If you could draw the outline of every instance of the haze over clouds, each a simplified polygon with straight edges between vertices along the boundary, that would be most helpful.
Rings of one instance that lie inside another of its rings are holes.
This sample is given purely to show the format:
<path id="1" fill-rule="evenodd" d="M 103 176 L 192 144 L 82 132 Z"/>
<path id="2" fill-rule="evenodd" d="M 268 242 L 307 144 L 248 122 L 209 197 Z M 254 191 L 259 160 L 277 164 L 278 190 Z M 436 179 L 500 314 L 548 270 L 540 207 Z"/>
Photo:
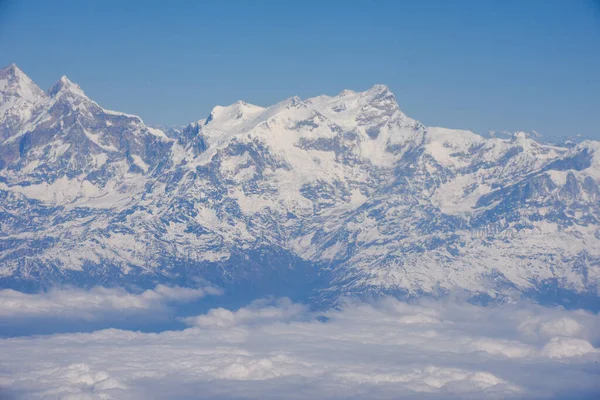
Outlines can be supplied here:
<path id="1" fill-rule="evenodd" d="M 0 339 L 0 385 L 2 398 L 88 399 L 161 398 L 252 398 L 261 399 L 298 398 L 393 398 L 404 397 L 435 398 L 592 398 L 600 389 L 600 351 L 597 346 L 600 338 L 600 316 L 589 312 L 549 308 L 529 303 L 508 304 L 494 307 L 482 307 L 454 301 L 423 301 L 411 304 L 388 298 L 371 304 L 347 302 L 338 310 L 316 313 L 286 299 L 258 301 L 238 310 L 213 309 L 202 315 L 186 318 L 187 330 L 153 333 L 108 329 L 87 333 L 74 333 Z M 93 290 L 89 294 L 79 290 L 73 294 L 83 299 L 76 308 L 57 300 L 69 297 L 65 291 L 30 296 L 28 304 L 36 304 L 35 296 L 43 297 L 48 303 L 62 304 L 62 311 L 86 318 L 85 304 L 91 304 L 90 313 L 101 303 L 129 307 L 129 301 L 114 301 L 116 290 Z M 181 288 L 157 288 L 153 292 L 170 299 L 188 299 L 193 292 Z M 156 295 L 138 295 L 134 304 L 146 304 L 139 299 Z M 1 304 L 8 304 L 3 290 Z"/>

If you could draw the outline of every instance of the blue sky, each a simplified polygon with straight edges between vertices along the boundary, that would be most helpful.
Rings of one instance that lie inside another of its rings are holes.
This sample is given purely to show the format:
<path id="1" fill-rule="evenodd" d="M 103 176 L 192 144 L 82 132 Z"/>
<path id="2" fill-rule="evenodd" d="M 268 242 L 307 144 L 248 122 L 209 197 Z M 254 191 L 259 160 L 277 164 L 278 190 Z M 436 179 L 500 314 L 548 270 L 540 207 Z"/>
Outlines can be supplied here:
<path id="1" fill-rule="evenodd" d="M 335 94 L 345 88 L 363 90 L 379 82 L 389 85 L 404 112 L 428 125 L 470 129 L 482 134 L 492 130 L 536 130 L 549 138 L 579 135 L 600 140 L 600 4 L 597 0 L 459 1 L 210 1 L 24 1 L 0 0 L 0 65 L 16 63 L 45 90 L 65 73 L 104 107 L 141 115 L 149 124 L 185 124 L 206 116 L 215 104 L 229 104 L 239 99 L 265 106 L 297 94 L 302 98 L 323 94 Z"/>

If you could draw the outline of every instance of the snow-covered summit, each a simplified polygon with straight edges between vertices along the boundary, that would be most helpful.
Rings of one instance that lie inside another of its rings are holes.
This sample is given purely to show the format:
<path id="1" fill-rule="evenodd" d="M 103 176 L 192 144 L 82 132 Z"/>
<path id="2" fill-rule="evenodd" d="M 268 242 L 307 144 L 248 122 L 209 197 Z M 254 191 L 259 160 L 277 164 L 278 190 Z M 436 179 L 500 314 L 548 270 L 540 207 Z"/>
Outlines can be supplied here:
<path id="1" fill-rule="evenodd" d="M 0 92 L 4 96 L 19 97 L 31 103 L 35 102 L 44 97 L 43 91 L 22 71 L 14 64 L 10 64 L 12 65 L 0 70 Z M 3 103 L 7 100 L 4 98 Z"/>
<path id="2" fill-rule="evenodd" d="M 403 126 L 420 126 L 417 122 L 406 117 L 400 110 L 393 94 L 386 85 L 376 85 L 366 91 L 358 93 L 350 90 L 346 90 L 336 96 L 323 95 L 303 100 L 296 96 L 266 108 L 253 105 L 240 101 L 226 107 L 218 106 L 214 108 L 204 123 L 204 130 L 209 137 L 214 132 L 225 132 L 229 134 L 245 133 L 255 129 L 267 129 L 279 133 L 281 128 L 298 130 L 303 127 L 308 127 L 316 135 L 321 134 L 326 137 L 331 135 L 327 133 L 337 129 L 356 130 L 369 136 L 374 139 L 378 134 L 378 130 L 384 125 L 397 123 Z M 320 131 L 319 127 L 327 128 Z"/>
<path id="3" fill-rule="evenodd" d="M 56 97 L 62 95 L 67 94 L 67 93 L 73 96 L 87 97 L 83 91 L 80 86 L 74 83 L 64 74 L 52 87 L 49 91 L 49 95 L 52 97 Z"/>
<path id="4" fill-rule="evenodd" d="M 210 125 L 211 128 L 217 130 L 228 130 L 243 129 L 253 120 L 265 110 L 264 108 L 241 101 L 239 101 L 229 106 L 218 106 L 214 107 L 209 116 L 205 121 L 205 125 Z"/>
<path id="5" fill-rule="evenodd" d="M 95 195 L 119 188 L 129 175 L 145 174 L 165 157 L 161 152 L 169 148 L 172 142 L 162 131 L 145 126 L 139 117 L 106 110 L 87 97 L 81 87 L 64 76 L 45 93 L 14 65 L 1 71 L 6 83 L 2 86 L 4 95 L 0 108 L 7 109 L 3 122 L 0 140 L 0 178 L 14 190 L 24 193 L 35 194 L 34 198 L 46 199 L 44 192 L 66 191 L 74 196 L 49 196 L 53 199 L 70 199 L 90 193 Z M 81 190 L 85 186 L 92 189 Z"/>
<path id="6" fill-rule="evenodd" d="M 31 118 L 41 102 L 45 100 L 47 96 L 37 85 L 14 64 L 0 70 L 0 142 L 6 139 L 13 132 L 21 128 L 25 122 Z"/>

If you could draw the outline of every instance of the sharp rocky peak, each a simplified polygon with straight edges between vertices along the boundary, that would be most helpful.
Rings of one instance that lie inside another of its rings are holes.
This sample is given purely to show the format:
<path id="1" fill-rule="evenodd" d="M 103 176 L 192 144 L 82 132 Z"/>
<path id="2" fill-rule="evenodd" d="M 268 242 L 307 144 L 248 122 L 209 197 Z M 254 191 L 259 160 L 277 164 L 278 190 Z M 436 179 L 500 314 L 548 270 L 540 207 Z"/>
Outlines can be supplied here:
<path id="1" fill-rule="evenodd" d="M 14 63 L 0 70 L 0 93 L 10 96 L 15 96 L 20 97 L 30 102 L 34 102 L 44 96 L 44 92 Z"/>
<path id="2" fill-rule="evenodd" d="M 0 69 L 0 78 L 13 77 L 18 78 L 23 77 L 27 77 L 26 74 L 14 63 L 4 68 Z"/>
<path id="3" fill-rule="evenodd" d="M 56 97 L 62 94 L 68 93 L 75 96 L 80 97 L 87 97 L 83 91 L 80 86 L 73 82 L 65 75 L 63 75 L 58 82 L 55 83 L 49 91 L 49 95 L 52 97 Z"/>
<path id="4" fill-rule="evenodd" d="M 371 88 L 364 92 L 367 93 L 375 93 L 379 94 L 384 93 L 391 93 L 391 92 L 388 86 L 384 84 L 376 84 L 371 87 Z"/>
<path id="5" fill-rule="evenodd" d="M 360 96 L 364 98 L 368 104 L 372 104 L 376 106 L 380 106 L 384 103 L 394 107 L 398 108 L 395 96 L 389 88 L 388 86 L 382 84 L 378 84 L 365 91 L 359 94 Z"/>

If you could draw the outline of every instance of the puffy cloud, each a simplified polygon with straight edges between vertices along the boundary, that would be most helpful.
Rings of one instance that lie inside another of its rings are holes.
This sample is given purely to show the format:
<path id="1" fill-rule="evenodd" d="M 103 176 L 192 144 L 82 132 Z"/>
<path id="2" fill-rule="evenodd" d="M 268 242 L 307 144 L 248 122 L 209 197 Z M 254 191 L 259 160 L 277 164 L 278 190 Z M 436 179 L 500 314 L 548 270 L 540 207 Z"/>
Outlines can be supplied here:
<path id="1" fill-rule="evenodd" d="M 600 391 L 600 351 L 594 345 L 600 337 L 600 316 L 587 312 L 543 307 L 527 303 L 488 307 L 448 301 L 423 301 L 411 304 L 392 299 L 385 299 L 371 304 L 348 302 L 338 310 L 316 313 L 288 300 L 260 301 L 238 310 L 214 309 L 202 315 L 186 318 L 187 329 L 154 333 L 114 329 L 105 329 L 90 333 L 73 333 L 0 339 L 0 397 L 59 399 L 200 398 L 223 399 L 340 398 L 369 399 L 422 398 L 591 398 Z"/>
<path id="2" fill-rule="evenodd" d="M 587 341 L 582 339 L 567 337 L 554 337 L 546 344 L 545 344 L 541 351 L 541 355 L 553 358 L 570 358 L 582 356 L 584 355 L 598 353 L 598 349 L 595 349 L 593 345 Z"/>
<path id="3" fill-rule="evenodd" d="M 151 330 L 182 327 L 186 326 L 174 318 L 173 313 L 184 304 L 195 304 L 209 295 L 217 295 L 221 293 L 218 289 L 211 287 L 189 288 L 158 285 L 154 288 L 133 293 L 121 288 L 96 287 L 86 290 L 79 288 L 61 288 L 33 294 L 24 293 L 8 289 L 0 290 L 0 337 L 31 334 L 45 334 L 71 332 L 85 332 L 112 327 Z"/>
<path id="4" fill-rule="evenodd" d="M 253 302 L 247 307 L 241 308 L 236 311 L 232 311 L 222 308 L 212 309 L 205 315 L 185 318 L 184 321 L 189 325 L 194 325 L 207 328 L 224 328 L 239 325 L 262 324 L 279 321 L 291 321 L 307 315 L 308 308 L 304 305 L 292 303 L 288 298 L 277 299 L 272 305 L 268 300 L 258 300 Z"/>
<path id="5" fill-rule="evenodd" d="M 107 288 L 98 286 L 89 290 L 79 289 L 54 289 L 41 293 L 29 294 L 9 289 L 0 290 L 0 318 L 40 316 L 50 316 L 92 319 L 96 317 L 99 312 L 124 311 L 135 311 L 161 308 L 169 303 L 186 302 L 193 301 L 210 294 L 214 295 L 221 293 L 218 289 L 209 287 L 203 288 L 188 288 L 157 285 L 154 289 L 150 289 L 137 293 L 131 293 L 122 288 Z"/>

